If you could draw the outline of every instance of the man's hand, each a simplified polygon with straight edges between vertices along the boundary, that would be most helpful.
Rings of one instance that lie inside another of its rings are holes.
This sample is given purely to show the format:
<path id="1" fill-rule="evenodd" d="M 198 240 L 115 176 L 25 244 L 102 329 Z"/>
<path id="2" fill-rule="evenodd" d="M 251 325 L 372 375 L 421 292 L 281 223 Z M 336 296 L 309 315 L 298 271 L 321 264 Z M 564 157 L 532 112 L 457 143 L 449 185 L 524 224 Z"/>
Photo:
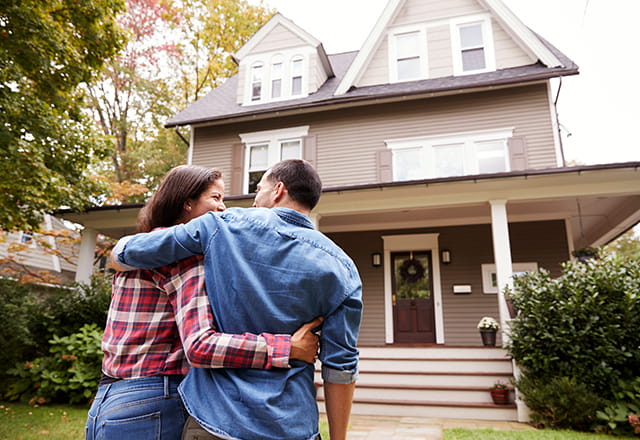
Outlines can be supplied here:
<path id="1" fill-rule="evenodd" d="M 291 337 L 291 349 L 289 357 L 291 359 L 297 359 L 309 363 L 315 363 L 319 348 L 319 337 L 311 331 L 323 322 L 323 317 L 317 317 L 312 321 L 301 326 Z"/>

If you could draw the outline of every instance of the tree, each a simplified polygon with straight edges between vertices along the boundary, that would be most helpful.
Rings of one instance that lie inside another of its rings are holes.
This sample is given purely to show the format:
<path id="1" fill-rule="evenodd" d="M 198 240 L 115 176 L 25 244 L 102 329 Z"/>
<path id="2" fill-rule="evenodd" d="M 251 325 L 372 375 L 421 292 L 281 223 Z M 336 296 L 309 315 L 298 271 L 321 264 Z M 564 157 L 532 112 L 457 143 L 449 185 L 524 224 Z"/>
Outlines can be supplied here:
<path id="1" fill-rule="evenodd" d="M 255 32 L 273 16 L 274 12 L 265 8 L 262 4 L 252 5 L 246 0 L 183 0 L 184 22 L 182 26 L 182 57 L 174 62 L 179 80 L 177 86 L 181 92 L 180 103 L 183 107 L 195 101 L 236 73 L 237 69 L 231 55 L 241 48 Z"/>
<path id="2" fill-rule="evenodd" d="M 0 184 L 0 227 L 6 230 L 15 229 L 36 230 L 42 220 L 42 213 L 54 211 L 64 205 L 80 210 L 90 203 L 90 194 L 96 193 L 96 182 L 92 181 L 87 172 L 93 158 L 106 155 L 109 146 L 95 132 L 82 111 L 82 94 L 78 88 L 79 84 L 90 82 L 97 71 L 101 69 L 105 59 L 112 56 L 120 48 L 122 37 L 114 18 L 123 6 L 122 0 L 57 0 L 45 2 L 38 0 L 3 0 L 0 12 L 0 112 L 2 119 L 0 126 L 0 175 L 4 176 Z"/>
<path id="3" fill-rule="evenodd" d="M 640 238 L 635 233 L 633 229 L 631 229 L 623 234 L 605 247 L 605 250 L 610 253 L 624 257 L 636 259 L 640 259 Z"/>
<path id="4" fill-rule="evenodd" d="M 114 146 L 111 157 L 111 163 L 103 168 L 102 172 L 112 184 L 112 197 L 108 202 L 134 201 L 136 196 L 147 192 L 147 182 L 150 172 L 154 177 L 164 175 L 169 168 L 176 164 L 174 151 L 179 150 L 181 160 L 186 153 L 186 147 L 179 148 L 178 139 L 165 139 L 163 146 L 156 142 L 162 123 L 173 113 L 172 98 L 166 83 L 170 75 L 163 67 L 166 59 L 178 56 L 177 45 L 171 42 L 171 35 L 178 35 L 173 30 L 179 20 L 178 10 L 169 3 L 161 0 L 127 0 L 127 11 L 118 18 L 118 22 L 129 35 L 129 39 L 124 50 L 108 61 L 100 80 L 88 86 L 90 109 L 103 134 L 113 140 Z M 157 158 L 168 159 L 163 166 L 157 166 Z"/>

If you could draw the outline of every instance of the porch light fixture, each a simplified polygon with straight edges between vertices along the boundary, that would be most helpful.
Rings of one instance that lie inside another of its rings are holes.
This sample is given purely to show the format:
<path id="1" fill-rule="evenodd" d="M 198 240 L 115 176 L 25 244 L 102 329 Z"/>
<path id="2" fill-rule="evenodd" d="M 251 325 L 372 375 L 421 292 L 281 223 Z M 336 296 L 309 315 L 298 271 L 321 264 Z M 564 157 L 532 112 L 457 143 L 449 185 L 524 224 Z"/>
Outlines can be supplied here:
<path id="1" fill-rule="evenodd" d="M 450 264 L 451 262 L 451 253 L 449 250 L 443 249 L 441 252 L 441 262 L 444 264 Z"/>
<path id="2" fill-rule="evenodd" d="M 382 258 L 381 254 L 377 252 L 376 253 L 372 253 L 372 265 L 373 267 L 377 267 L 381 266 L 382 262 L 381 258 Z"/>

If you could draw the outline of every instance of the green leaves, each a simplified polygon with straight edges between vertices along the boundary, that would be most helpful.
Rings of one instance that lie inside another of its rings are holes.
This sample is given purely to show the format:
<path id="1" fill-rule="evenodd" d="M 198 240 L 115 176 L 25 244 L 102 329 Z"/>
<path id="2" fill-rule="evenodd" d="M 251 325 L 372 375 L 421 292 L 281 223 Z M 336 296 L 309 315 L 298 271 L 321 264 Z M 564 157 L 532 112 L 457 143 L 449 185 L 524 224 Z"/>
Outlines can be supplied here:
<path id="1" fill-rule="evenodd" d="M 113 55 L 120 48 L 122 38 L 113 18 L 124 4 L 118 0 L 91 0 L 41 2 L 36 0 L 6 0 L 0 12 L 0 111 L 4 117 L 0 128 L 0 171 L 4 178 L 0 186 L 0 226 L 4 229 L 36 229 L 42 219 L 42 212 L 53 211 L 64 205 L 79 207 L 88 205 L 90 192 L 97 189 L 85 173 L 93 155 L 104 156 L 106 143 L 97 137 L 81 109 L 82 95 L 77 88 L 81 83 L 91 80 L 96 70 L 101 68 L 104 59 Z"/>

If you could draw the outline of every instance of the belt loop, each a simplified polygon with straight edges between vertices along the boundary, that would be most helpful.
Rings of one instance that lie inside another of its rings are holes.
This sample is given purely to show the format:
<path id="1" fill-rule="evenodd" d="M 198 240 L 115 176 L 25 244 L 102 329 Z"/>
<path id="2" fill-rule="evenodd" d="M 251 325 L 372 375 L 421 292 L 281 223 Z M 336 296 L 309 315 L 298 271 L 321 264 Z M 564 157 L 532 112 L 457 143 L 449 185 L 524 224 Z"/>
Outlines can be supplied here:
<path id="1" fill-rule="evenodd" d="M 169 397 L 170 395 L 170 385 L 169 376 L 167 375 L 163 375 L 164 387 L 164 397 Z"/>

